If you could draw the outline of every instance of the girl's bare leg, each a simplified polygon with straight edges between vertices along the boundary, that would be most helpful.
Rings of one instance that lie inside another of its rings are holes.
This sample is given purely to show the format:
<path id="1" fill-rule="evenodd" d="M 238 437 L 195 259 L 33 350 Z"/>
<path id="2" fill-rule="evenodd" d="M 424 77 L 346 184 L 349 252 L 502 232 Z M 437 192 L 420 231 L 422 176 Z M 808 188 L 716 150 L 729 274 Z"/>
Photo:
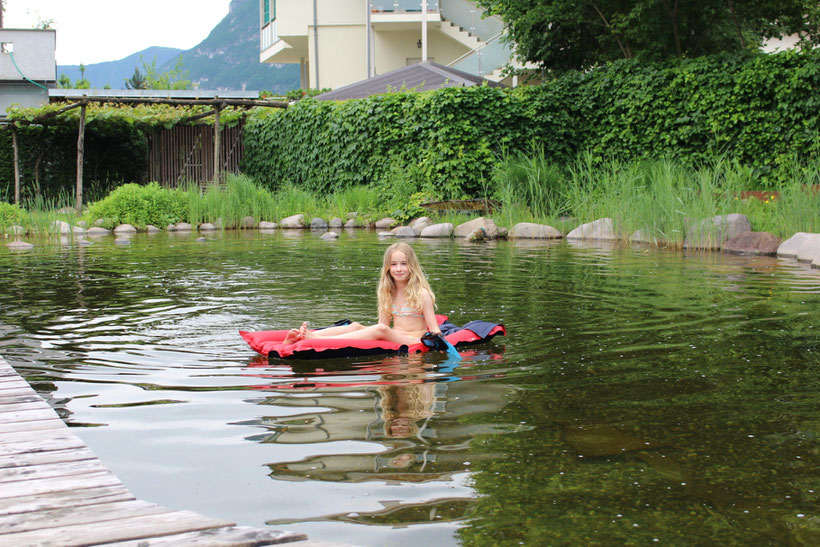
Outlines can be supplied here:
<path id="1" fill-rule="evenodd" d="M 419 342 L 419 339 L 406 336 L 397 332 L 388 326 L 383 324 L 378 324 L 366 327 L 359 325 L 360 328 L 350 330 L 329 336 L 323 334 L 332 329 L 325 329 L 321 331 L 308 331 L 305 337 L 306 339 L 319 338 L 354 339 L 361 340 L 366 339 L 375 340 L 384 340 L 399 344 L 413 344 Z"/>
<path id="2" fill-rule="evenodd" d="M 303 323 L 302 327 L 299 329 L 304 338 L 327 338 L 349 333 L 365 328 L 364 326 L 356 322 L 354 322 L 347 325 L 344 325 L 317 330 L 311 330 L 307 328 L 307 323 Z"/>

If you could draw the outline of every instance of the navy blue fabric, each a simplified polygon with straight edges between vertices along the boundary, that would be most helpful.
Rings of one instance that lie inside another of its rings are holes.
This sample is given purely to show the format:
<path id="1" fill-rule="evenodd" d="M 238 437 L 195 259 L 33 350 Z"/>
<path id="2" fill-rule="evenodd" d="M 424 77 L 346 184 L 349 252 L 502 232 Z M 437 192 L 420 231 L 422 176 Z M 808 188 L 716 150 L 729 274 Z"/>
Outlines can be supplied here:
<path id="1" fill-rule="evenodd" d="M 487 337 L 494 328 L 499 324 L 478 320 L 474 320 L 460 327 L 448 321 L 446 321 L 440 325 L 441 332 L 445 336 L 464 329 L 469 329 L 481 338 Z"/>

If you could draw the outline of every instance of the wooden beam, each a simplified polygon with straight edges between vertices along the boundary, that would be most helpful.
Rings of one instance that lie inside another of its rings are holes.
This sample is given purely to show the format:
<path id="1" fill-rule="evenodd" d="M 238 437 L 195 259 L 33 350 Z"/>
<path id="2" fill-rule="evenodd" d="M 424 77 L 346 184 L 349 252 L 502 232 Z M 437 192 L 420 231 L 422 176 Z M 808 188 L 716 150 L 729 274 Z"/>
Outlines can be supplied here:
<path id="1" fill-rule="evenodd" d="M 76 191 L 76 202 L 75 207 L 79 215 L 82 211 L 83 191 L 83 171 L 84 149 L 85 115 L 86 117 L 86 105 L 84 102 L 81 106 L 77 146 L 77 168 Z"/>
<path id="2" fill-rule="evenodd" d="M 222 105 L 215 105 L 214 130 L 214 176 L 213 181 L 215 185 L 219 185 L 221 181 L 220 180 L 220 151 L 221 147 L 220 138 L 220 116 Z"/>
<path id="3" fill-rule="evenodd" d="M 12 124 L 11 132 L 12 131 L 13 156 L 14 172 L 14 203 L 19 206 L 20 200 L 20 179 L 19 156 L 16 124 Z"/>
<path id="4" fill-rule="evenodd" d="M 286 108 L 289 106 L 287 102 L 274 100 L 218 98 L 210 99 L 182 99 L 160 98 L 134 97 L 96 96 L 83 97 L 82 101 L 105 103 L 142 104 L 152 104 L 187 105 L 191 106 L 202 105 L 210 105 L 214 107 L 218 105 L 251 107 L 256 106 L 278 108 Z"/>
<path id="5" fill-rule="evenodd" d="M 40 116 L 36 117 L 31 120 L 16 120 L 15 123 L 25 125 L 39 124 L 49 119 L 57 116 L 78 107 L 80 107 L 85 103 L 81 102 L 75 103 L 55 111 L 49 112 Z"/>

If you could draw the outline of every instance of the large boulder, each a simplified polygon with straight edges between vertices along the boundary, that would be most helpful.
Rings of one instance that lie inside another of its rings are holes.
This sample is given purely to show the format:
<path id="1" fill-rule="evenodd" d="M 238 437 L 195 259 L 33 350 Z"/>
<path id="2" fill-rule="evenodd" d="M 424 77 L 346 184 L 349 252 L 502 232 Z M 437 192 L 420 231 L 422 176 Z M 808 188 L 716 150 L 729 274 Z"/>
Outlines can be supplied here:
<path id="1" fill-rule="evenodd" d="M 327 230 L 328 226 L 328 222 L 322 218 L 313 218 L 310 223 L 310 229 L 315 230 Z"/>
<path id="2" fill-rule="evenodd" d="M 610 218 L 602 218 L 592 222 L 580 225 L 571 231 L 566 235 L 567 239 L 604 240 L 616 240 L 617 238 L 614 229 L 614 221 Z"/>
<path id="3" fill-rule="evenodd" d="M 552 239 L 561 238 L 562 234 L 556 229 L 548 225 L 526 222 L 522 222 L 513 226 L 509 233 L 509 237 L 515 239 Z"/>
<path id="4" fill-rule="evenodd" d="M 487 239 L 494 239 L 499 237 L 502 232 L 492 219 L 480 217 L 461 224 L 455 227 L 453 234 L 456 237 L 461 237 L 465 238 L 477 231 L 475 230 L 483 229 Z"/>
<path id="5" fill-rule="evenodd" d="M 175 225 L 175 231 L 178 232 L 188 232 L 192 231 L 192 225 L 188 223 L 184 222 L 180 222 Z"/>
<path id="6" fill-rule="evenodd" d="M 279 227 L 286 229 L 295 229 L 304 228 L 305 226 L 304 214 L 296 214 L 282 219 L 279 223 Z"/>
<path id="7" fill-rule="evenodd" d="M 329 227 L 332 228 L 340 228 L 343 226 L 343 222 L 341 218 L 337 217 L 334 217 L 329 223 Z"/>
<path id="8" fill-rule="evenodd" d="M 386 217 L 376 221 L 375 226 L 378 229 L 390 229 L 398 224 L 398 221 L 390 217 Z"/>
<path id="9" fill-rule="evenodd" d="M 408 226 L 402 226 L 393 230 L 394 235 L 398 238 L 414 238 L 418 237 L 419 233 L 417 230 L 412 227 Z"/>
<path id="10" fill-rule="evenodd" d="M 136 228 L 132 225 L 128 224 L 119 224 L 114 230 L 114 234 L 133 234 L 137 232 Z M 177 225 L 177 229 L 179 229 L 179 225 Z M 183 222 L 179 224 L 184 224 Z M 189 227 L 190 230 L 190 224 Z"/>
<path id="11" fill-rule="evenodd" d="M 331 231 L 329 231 L 320 236 L 320 239 L 327 240 L 334 240 L 338 239 L 339 235 L 335 232 Z"/>
<path id="12" fill-rule="evenodd" d="M 146 226 L 146 232 L 149 234 L 155 234 L 161 232 L 161 229 L 158 227 L 150 224 Z"/>
<path id="13" fill-rule="evenodd" d="M 820 258 L 820 234 L 812 233 L 798 232 L 781 244 L 777 250 L 777 256 L 781 257 L 794 258 L 802 262 L 813 262 Z"/>
<path id="14" fill-rule="evenodd" d="M 431 218 L 426 216 L 423 216 L 412 220 L 409 224 L 410 227 L 414 229 L 418 232 L 420 232 L 428 226 L 433 225 L 433 222 Z"/>
<path id="15" fill-rule="evenodd" d="M 217 231 L 217 228 L 218 229 L 216 225 L 212 223 L 204 223 L 199 225 L 199 230 L 205 232 L 210 232 Z"/>
<path id="16" fill-rule="evenodd" d="M 345 228 L 355 228 L 356 226 L 356 219 L 354 218 L 350 218 L 344 225 Z"/>
<path id="17" fill-rule="evenodd" d="M 110 234 L 110 230 L 97 226 L 93 226 L 87 230 L 87 235 L 93 237 L 100 236 L 104 236 Z"/>
<path id="18" fill-rule="evenodd" d="M 277 224 L 273 222 L 265 221 L 260 221 L 258 225 L 258 229 L 264 231 L 277 229 Z"/>
<path id="19" fill-rule="evenodd" d="M 426 238 L 445 238 L 452 237 L 454 232 L 454 227 L 452 223 L 439 223 L 426 227 L 421 230 L 420 236 Z"/>
<path id="20" fill-rule="evenodd" d="M 693 224 L 688 227 L 683 246 L 684 249 L 708 249 L 712 250 L 721 249 L 728 240 L 745 232 L 751 231 L 751 224 L 746 216 L 738 213 L 707 218 Z"/>
<path id="21" fill-rule="evenodd" d="M 255 220 L 253 216 L 245 216 L 241 219 L 240 224 L 240 229 L 251 229 L 253 228 L 255 224 Z"/>
<path id="22" fill-rule="evenodd" d="M 63 221 L 55 220 L 50 224 L 51 230 L 57 233 L 64 234 L 71 233 L 71 226 L 67 222 Z"/>
<path id="23" fill-rule="evenodd" d="M 13 241 L 6 244 L 7 248 L 11 250 L 26 250 L 33 249 L 34 245 L 26 242 L 20 241 Z"/>
<path id="24" fill-rule="evenodd" d="M 726 241 L 723 247 L 723 251 L 728 253 L 746 255 L 775 255 L 781 243 L 781 239 L 771 233 L 765 232 L 756 232 L 749 231 L 740 234 Z"/>

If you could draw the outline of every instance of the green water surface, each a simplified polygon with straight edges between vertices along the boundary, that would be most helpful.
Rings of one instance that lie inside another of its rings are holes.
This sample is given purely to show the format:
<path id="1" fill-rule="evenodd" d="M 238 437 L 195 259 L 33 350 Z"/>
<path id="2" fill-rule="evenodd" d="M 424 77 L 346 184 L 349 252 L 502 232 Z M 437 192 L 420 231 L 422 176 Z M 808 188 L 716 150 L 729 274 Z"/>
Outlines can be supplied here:
<path id="1" fill-rule="evenodd" d="M 284 329 L 308 320 L 315 327 L 346 318 L 368 324 L 376 321 L 376 284 L 383 251 L 390 242 L 363 231 L 344 232 L 337 241 L 321 241 L 313 232 L 221 233 L 197 243 L 194 236 L 138 235 L 125 247 L 105 237 L 86 247 L 73 242 L 43 242 L 24 254 L 0 247 L 0 353 L 40 392 L 137 497 L 179 509 L 188 509 L 250 525 L 305 532 L 312 539 L 364 545 L 570 545 L 655 544 L 814 545 L 820 543 L 820 442 L 820 325 L 820 272 L 791 260 L 573 243 L 412 241 L 438 297 L 438 311 L 459 325 L 475 318 L 504 323 L 509 335 L 464 351 L 460 364 L 442 355 L 275 362 L 254 354 L 238 335 L 238 330 Z"/>

